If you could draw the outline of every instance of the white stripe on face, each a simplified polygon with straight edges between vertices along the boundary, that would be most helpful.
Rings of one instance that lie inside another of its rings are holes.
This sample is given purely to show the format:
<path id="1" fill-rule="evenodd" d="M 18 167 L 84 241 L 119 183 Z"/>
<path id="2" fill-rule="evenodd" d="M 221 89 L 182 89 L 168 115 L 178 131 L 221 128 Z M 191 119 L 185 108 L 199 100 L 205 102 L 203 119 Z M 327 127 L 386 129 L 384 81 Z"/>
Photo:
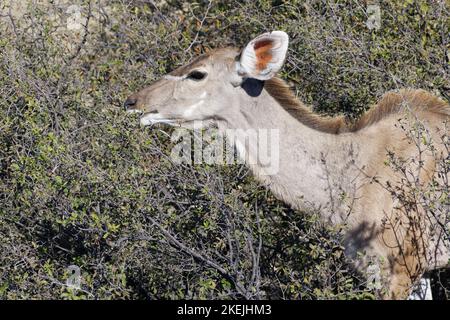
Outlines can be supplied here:
<path id="1" fill-rule="evenodd" d="M 199 97 L 201 100 L 198 102 L 188 107 L 187 108 L 185 112 L 183 114 L 184 117 L 190 117 L 196 109 L 204 103 L 204 99 L 207 95 L 207 93 L 205 90 Z"/>
<path id="2" fill-rule="evenodd" d="M 185 78 L 185 76 L 176 76 L 170 75 L 167 75 L 163 76 L 164 79 L 172 81 L 177 81 L 181 80 Z"/>
<path id="3" fill-rule="evenodd" d="M 183 117 L 186 118 L 190 117 L 198 107 L 202 105 L 204 102 L 204 100 L 202 100 L 188 107 L 187 110 L 183 113 Z"/>

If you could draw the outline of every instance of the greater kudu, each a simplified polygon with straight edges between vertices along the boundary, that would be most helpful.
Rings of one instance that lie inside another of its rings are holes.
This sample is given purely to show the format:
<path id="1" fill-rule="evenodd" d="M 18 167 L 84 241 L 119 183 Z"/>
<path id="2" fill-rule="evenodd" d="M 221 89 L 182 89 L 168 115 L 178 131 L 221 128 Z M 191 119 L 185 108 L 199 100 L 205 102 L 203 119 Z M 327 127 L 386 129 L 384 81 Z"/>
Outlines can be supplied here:
<path id="1" fill-rule="evenodd" d="M 129 111 L 142 112 L 141 124 L 166 123 L 190 128 L 200 120 L 203 126 L 216 126 L 225 136 L 229 129 L 277 129 L 279 133 L 279 171 L 268 175 L 264 167 L 256 162 L 249 165 L 255 176 L 272 190 L 275 195 L 296 209 L 306 210 L 313 206 L 318 208 L 323 218 L 333 223 L 346 223 L 348 229 L 345 240 L 346 254 L 356 259 L 356 266 L 364 271 L 373 263 L 379 264 L 385 285 L 385 298 L 406 298 L 413 284 L 426 270 L 448 267 L 450 255 L 448 244 L 440 240 L 444 231 L 438 227 L 439 222 L 425 217 L 424 210 L 409 208 L 405 210 L 383 185 L 399 185 L 401 178 L 386 162 L 387 150 L 404 159 L 418 158 L 416 147 L 405 138 L 405 132 L 398 124 L 398 119 L 404 117 L 420 122 L 435 142 L 448 133 L 444 123 L 450 119 L 450 107 L 446 102 L 422 90 L 403 90 L 388 93 L 356 122 L 349 122 L 341 117 L 329 118 L 316 115 L 294 96 L 284 81 L 275 76 L 284 63 L 288 45 L 288 35 L 281 31 L 276 31 L 255 37 L 242 51 L 235 48 L 218 49 L 202 56 L 170 73 L 151 85 L 130 96 L 124 104 Z M 435 153 L 422 155 L 420 178 L 426 183 L 435 171 L 436 155 L 448 157 L 448 150 L 438 148 Z M 256 149 L 242 141 L 234 141 L 240 145 L 240 154 L 252 155 Z"/>

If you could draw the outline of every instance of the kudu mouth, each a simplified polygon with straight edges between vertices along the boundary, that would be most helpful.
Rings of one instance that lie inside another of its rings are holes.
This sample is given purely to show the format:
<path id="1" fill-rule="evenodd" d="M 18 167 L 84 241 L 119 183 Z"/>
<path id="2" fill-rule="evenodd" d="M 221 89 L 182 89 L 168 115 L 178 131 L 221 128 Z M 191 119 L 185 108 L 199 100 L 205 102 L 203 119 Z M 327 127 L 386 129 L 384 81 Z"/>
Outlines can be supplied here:
<path id="1" fill-rule="evenodd" d="M 144 108 L 152 111 L 146 111 L 141 107 L 143 106 L 139 107 L 138 99 L 136 99 L 131 95 L 124 103 L 124 107 L 126 112 L 130 114 L 140 114 L 140 125 L 144 127 L 148 126 L 152 126 L 156 124 L 165 124 L 173 126 L 181 126 L 185 124 L 190 124 L 199 121 L 204 121 L 202 120 L 189 120 L 181 118 L 173 118 L 169 116 L 161 114 L 158 110 L 158 105 Z M 209 120 L 208 118 L 204 120 Z"/>
<path id="2" fill-rule="evenodd" d="M 124 108 L 127 113 L 132 114 L 136 114 L 136 113 L 141 115 L 140 120 L 140 124 L 143 126 L 148 126 L 153 125 L 159 123 L 171 124 L 177 122 L 177 120 L 167 118 L 163 116 L 157 111 L 156 107 L 152 107 L 153 110 L 146 112 L 143 110 L 138 108 L 138 99 L 132 96 L 129 96 L 124 103 Z"/>

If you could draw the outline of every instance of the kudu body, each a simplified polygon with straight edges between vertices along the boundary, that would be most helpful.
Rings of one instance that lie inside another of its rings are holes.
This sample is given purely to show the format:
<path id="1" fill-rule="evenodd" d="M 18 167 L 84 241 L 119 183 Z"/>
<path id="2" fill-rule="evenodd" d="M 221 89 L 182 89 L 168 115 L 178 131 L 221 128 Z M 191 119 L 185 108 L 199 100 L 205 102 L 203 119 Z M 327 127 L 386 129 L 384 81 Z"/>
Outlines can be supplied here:
<path id="1" fill-rule="evenodd" d="M 345 223 L 348 229 L 345 240 L 346 254 L 356 259 L 356 266 L 363 271 L 373 262 L 380 267 L 386 290 L 384 298 L 406 298 L 414 282 L 430 269 L 447 267 L 450 256 L 448 245 L 436 238 L 442 235 L 435 223 L 424 217 L 425 213 L 419 209 L 406 212 L 404 208 L 398 207 L 390 192 L 383 187 L 384 182 L 394 186 L 400 183 L 400 176 L 386 165 L 387 152 L 392 151 L 396 156 L 406 159 L 417 157 L 417 147 L 409 142 L 397 121 L 402 116 L 420 121 L 428 130 L 434 142 L 447 133 L 443 123 L 450 119 L 450 107 L 442 100 L 422 90 L 404 90 L 388 93 L 357 122 L 349 124 L 342 118 L 324 118 L 313 113 L 294 96 L 284 82 L 275 76 L 284 63 L 289 39 L 284 32 L 274 31 L 255 38 L 241 52 L 234 48 L 215 50 L 174 71 L 150 86 L 130 96 L 125 103 L 129 111 L 142 111 L 141 124 L 146 125 L 162 122 L 189 128 L 198 120 L 205 126 L 215 125 L 224 135 L 230 129 L 277 129 L 279 134 L 279 170 L 274 174 L 266 174 L 265 167 L 256 163 L 248 164 L 255 176 L 272 190 L 275 195 L 296 209 L 317 209 L 324 218 L 332 223 Z M 424 154 L 420 178 L 425 182 L 431 179 L 437 162 L 431 154 Z M 255 147 L 237 139 L 239 153 L 257 157 Z M 442 155 L 446 150 L 437 150 Z"/>

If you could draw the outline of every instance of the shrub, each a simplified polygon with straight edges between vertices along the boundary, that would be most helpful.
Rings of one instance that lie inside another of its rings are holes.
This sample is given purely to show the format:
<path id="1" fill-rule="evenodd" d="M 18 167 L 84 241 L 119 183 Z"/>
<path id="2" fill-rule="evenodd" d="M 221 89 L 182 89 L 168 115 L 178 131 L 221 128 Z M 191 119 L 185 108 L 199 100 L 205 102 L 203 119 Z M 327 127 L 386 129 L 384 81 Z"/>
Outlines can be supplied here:
<path id="1" fill-rule="evenodd" d="M 289 56 L 281 76 L 294 84 L 299 97 L 310 104 L 319 112 L 357 116 L 378 99 L 386 90 L 411 86 L 431 90 L 448 100 L 450 96 L 449 57 L 450 9 L 444 1 L 431 3 L 427 1 L 383 2 L 381 30 L 368 30 L 366 9 L 356 1 L 221 1 L 184 3 L 180 1 L 80 1 L 74 7 L 63 1 L 3 3 L 0 7 L 0 201 L 0 299 L 24 298 L 45 299 L 218 298 L 355 299 L 374 298 L 376 294 L 365 286 L 365 279 L 356 273 L 343 255 L 341 227 L 324 225 L 315 214 L 292 211 L 254 181 L 244 166 L 174 165 L 169 158 L 171 144 L 163 127 L 145 131 L 121 107 L 127 95 L 202 52 L 225 45 L 243 46 L 252 36 L 273 29 L 285 30 L 291 37 Z M 66 285 L 71 265 L 79 266 L 82 278 L 81 289 L 77 291 Z"/>

